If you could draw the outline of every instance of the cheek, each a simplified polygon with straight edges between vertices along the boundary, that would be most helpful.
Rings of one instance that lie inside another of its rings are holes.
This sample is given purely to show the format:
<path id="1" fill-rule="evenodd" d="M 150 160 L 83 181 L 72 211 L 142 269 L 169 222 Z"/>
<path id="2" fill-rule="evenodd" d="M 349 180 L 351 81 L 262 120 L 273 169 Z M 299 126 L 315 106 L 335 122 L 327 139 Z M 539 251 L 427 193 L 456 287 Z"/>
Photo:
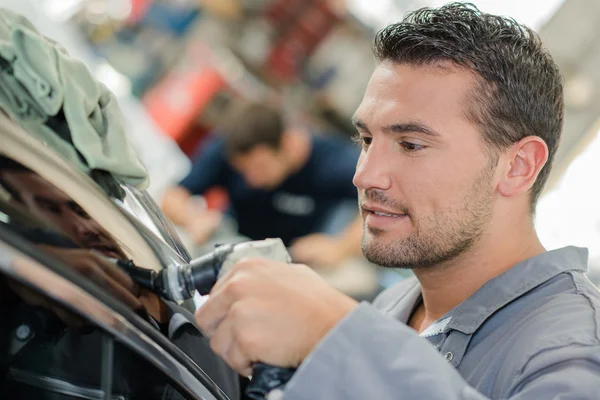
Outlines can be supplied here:
<path id="1" fill-rule="evenodd" d="M 409 207 L 418 213 L 421 211 L 445 208 L 459 197 L 458 195 L 463 189 L 460 188 L 461 175 L 457 170 L 439 160 L 435 161 L 430 158 L 426 159 L 424 158 L 405 161 L 402 166 L 397 166 L 402 173 L 398 174 L 397 185 L 404 196 Z"/>
<path id="2" fill-rule="evenodd" d="M 272 177 L 280 179 L 285 173 L 285 166 L 284 162 L 280 161 L 278 161 L 272 163 L 269 168 L 270 173 Z"/>
<path id="3" fill-rule="evenodd" d="M 417 204 L 428 205 L 433 210 L 455 209 L 464 207 L 465 198 L 472 193 L 477 182 L 478 177 L 481 171 L 478 166 L 470 165 L 456 161 L 455 163 L 441 165 L 439 168 L 433 168 L 425 172 L 421 187 L 414 190 L 421 193 L 421 198 L 417 199 Z"/>

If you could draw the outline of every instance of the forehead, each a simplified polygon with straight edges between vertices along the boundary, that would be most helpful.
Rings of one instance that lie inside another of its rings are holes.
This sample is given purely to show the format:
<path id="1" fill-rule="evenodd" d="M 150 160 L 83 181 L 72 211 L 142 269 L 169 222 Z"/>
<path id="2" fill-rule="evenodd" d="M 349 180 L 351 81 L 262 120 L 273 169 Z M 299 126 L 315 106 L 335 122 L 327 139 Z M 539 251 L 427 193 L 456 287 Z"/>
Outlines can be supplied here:
<path id="1" fill-rule="evenodd" d="M 22 171 L 0 171 L 2 177 L 8 181 L 14 189 L 21 193 L 29 193 L 35 196 L 39 196 L 59 202 L 65 202 L 71 199 L 63 192 L 38 175 L 32 172 Z"/>
<path id="2" fill-rule="evenodd" d="M 245 153 L 235 154 L 230 157 L 234 162 L 251 162 L 255 161 L 259 159 L 264 159 L 275 156 L 279 153 L 277 151 L 269 146 L 265 145 L 256 145 Z"/>
<path id="3" fill-rule="evenodd" d="M 447 128 L 465 128 L 457 125 L 472 125 L 466 115 L 469 105 L 470 94 L 477 84 L 476 76 L 471 72 L 465 69 L 450 65 L 425 65 L 421 66 L 383 62 L 377 66 L 371 78 L 365 93 L 363 100 L 356 113 L 356 117 L 370 125 L 397 123 L 406 120 L 422 122 L 434 129 L 444 132 Z"/>

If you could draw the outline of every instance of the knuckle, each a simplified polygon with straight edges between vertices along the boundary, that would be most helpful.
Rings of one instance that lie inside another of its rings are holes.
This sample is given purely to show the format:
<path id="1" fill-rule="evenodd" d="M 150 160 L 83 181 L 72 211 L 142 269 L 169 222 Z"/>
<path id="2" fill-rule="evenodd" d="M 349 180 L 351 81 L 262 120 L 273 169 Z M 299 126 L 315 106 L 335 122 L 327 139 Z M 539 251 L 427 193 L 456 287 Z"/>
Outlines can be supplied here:
<path id="1" fill-rule="evenodd" d="M 258 342 L 255 334 L 248 330 L 244 330 L 243 332 L 236 332 L 236 337 L 239 348 L 244 352 L 250 352 L 257 348 L 257 344 Z"/>
<path id="2" fill-rule="evenodd" d="M 265 259 L 248 257 L 249 258 L 244 258 L 239 261 L 234 265 L 233 269 L 236 271 L 245 271 L 254 269 L 262 265 L 264 265 L 265 261 Z"/>
<path id="3" fill-rule="evenodd" d="M 248 368 L 249 363 L 247 359 L 242 355 L 239 348 L 235 349 L 232 349 L 226 352 L 228 353 L 221 355 L 226 360 L 227 364 L 235 370 L 239 372 L 244 370 L 244 369 Z"/>
<path id="4" fill-rule="evenodd" d="M 194 315 L 194 320 L 197 325 L 201 330 L 205 330 L 206 327 L 205 318 L 202 317 L 201 310 L 198 310 Z"/>
<path id="5" fill-rule="evenodd" d="M 239 320 L 244 318 L 248 313 L 248 309 L 246 305 L 241 302 L 235 302 L 231 307 L 229 311 L 229 317 L 233 320 Z"/>
<path id="6" fill-rule="evenodd" d="M 226 284 L 224 291 L 227 295 L 236 298 L 243 295 L 247 289 L 250 284 L 250 280 L 248 276 L 242 273 L 238 273 L 233 276 Z"/>

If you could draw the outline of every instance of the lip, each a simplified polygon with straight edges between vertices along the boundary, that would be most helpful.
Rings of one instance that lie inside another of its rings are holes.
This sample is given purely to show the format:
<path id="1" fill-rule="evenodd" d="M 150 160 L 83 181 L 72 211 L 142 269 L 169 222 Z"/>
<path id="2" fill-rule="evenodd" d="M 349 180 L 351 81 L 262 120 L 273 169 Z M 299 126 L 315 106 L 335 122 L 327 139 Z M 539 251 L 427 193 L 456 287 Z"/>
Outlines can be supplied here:
<path id="1" fill-rule="evenodd" d="M 377 205 L 368 203 L 364 203 L 360 205 L 362 209 L 368 212 L 374 213 L 377 212 L 382 213 L 391 214 L 399 216 L 405 216 L 406 214 L 386 209 Z"/>
<path id="2" fill-rule="evenodd" d="M 404 214 L 397 214 L 393 216 L 379 215 L 372 211 L 365 211 L 364 217 L 364 221 L 365 225 L 369 228 L 376 229 L 381 231 L 385 231 L 393 229 L 398 229 L 399 226 L 404 226 L 404 224 L 408 219 L 408 215 Z"/>
<path id="3" fill-rule="evenodd" d="M 119 250 L 112 246 L 103 244 L 96 243 L 96 244 L 89 245 L 89 248 L 97 251 L 103 254 L 108 257 L 121 258 L 122 258 L 122 256 L 119 251 Z"/>
<path id="4" fill-rule="evenodd" d="M 400 213 L 375 205 L 375 204 L 364 203 L 360 205 L 363 212 L 363 216 L 365 225 L 370 228 L 385 231 L 392 229 L 398 229 L 399 224 L 403 225 L 408 219 L 408 214 Z M 377 215 L 376 212 L 380 213 L 393 214 L 391 215 Z"/>

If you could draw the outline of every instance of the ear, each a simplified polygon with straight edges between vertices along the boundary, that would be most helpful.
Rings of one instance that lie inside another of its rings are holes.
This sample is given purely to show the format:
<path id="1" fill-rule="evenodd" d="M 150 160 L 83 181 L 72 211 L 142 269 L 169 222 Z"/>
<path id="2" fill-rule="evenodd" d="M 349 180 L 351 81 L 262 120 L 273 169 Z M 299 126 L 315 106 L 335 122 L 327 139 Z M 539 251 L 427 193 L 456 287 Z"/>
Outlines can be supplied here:
<path id="1" fill-rule="evenodd" d="M 541 170 L 548 160 L 548 149 L 544 140 L 536 136 L 527 136 L 511 146 L 510 150 L 506 152 L 503 156 L 506 162 L 507 168 L 498 185 L 498 190 L 503 197 L 511 197 L 529 191 L 535 182 Z"/>

